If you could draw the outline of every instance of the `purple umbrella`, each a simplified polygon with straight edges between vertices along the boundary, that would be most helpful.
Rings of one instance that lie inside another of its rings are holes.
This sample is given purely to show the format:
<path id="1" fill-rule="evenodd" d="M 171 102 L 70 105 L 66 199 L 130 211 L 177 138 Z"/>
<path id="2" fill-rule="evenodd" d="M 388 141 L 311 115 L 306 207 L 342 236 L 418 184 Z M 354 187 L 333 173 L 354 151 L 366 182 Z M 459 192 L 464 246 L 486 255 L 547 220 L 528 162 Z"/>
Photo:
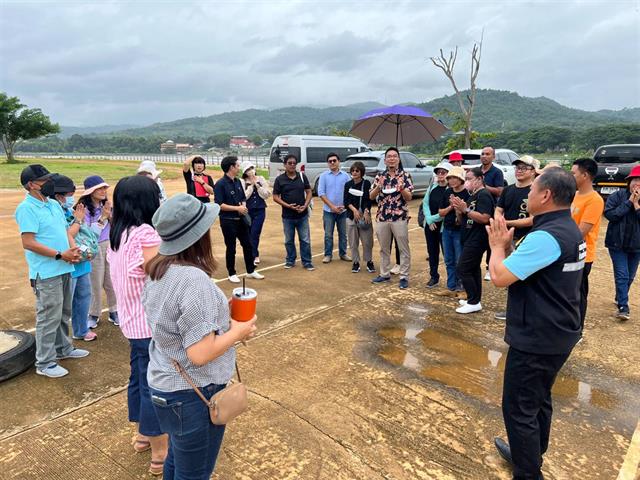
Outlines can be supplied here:
<path id="1" fill-rule="evenodd" d="M 350 131 L 354 135 L 362 139 L 367 143 L 382 144 L 393 144 L 397 146 L 410 145 L 423 142 L 435 141 L 448 129 L 441 122 L 428 113 L 416 107 L 396 105 L 389 107 L 374 109 L 364 114 L 355 121 Z"/>

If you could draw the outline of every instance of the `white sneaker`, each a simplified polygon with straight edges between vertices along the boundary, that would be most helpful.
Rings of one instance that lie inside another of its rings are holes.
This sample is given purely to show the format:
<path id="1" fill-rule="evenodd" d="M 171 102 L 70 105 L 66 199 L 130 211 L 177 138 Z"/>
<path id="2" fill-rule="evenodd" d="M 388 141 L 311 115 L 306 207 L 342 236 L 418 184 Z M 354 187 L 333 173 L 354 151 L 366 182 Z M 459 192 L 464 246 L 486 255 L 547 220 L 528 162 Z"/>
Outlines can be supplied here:
<path id="1" fill-rule="evenodd" d="M 231 283 L 240 283 L 241 281 L 237 275 L 231 275 L 233 276 L 229 276 L 228 279 Z"/>
<path id="2" fill-rule="evenodd" d="M 491 281 L 491 278 L 489 270 L 487 270 L 485 275 L 484 278 L 485 281 Z"/>
<path id="3" fill-rule="evenodd" d="M 324 256 L 322 262 L 322 263 L 327 264 L 331 262 L 332 261 L 332 257 L 330 256 Z"/>
<path id="4" fill-rule="evenodd" d="M 456 309 L 456 312 L 461 314 L 465 314 L 477 312 L 482 310 L 481 304 L 480 303 L 473 305 L 475 304 L 468 304 L 468 303 Z"/>
<path id="5" fill-rule="evenodd" d="M 462 299 L 460 300 L 459 301 L 459 305 L 462 306 L 466 305 L 467 304 L 467 300 Z"/>
<path id="6" fill-rule="evenodd" d="M 391 268 L 390 273 L 394 275 L 398 275 L 400 272 L 400 265 L 396 264 Z"/>
<path id="7" fill-rule="evenodd" d="M 256 271 L 253 272 L 247 275 L 248 278 L 258 279 L 258 280 L 266 278 L 265 277 L 265 276 Z"/>

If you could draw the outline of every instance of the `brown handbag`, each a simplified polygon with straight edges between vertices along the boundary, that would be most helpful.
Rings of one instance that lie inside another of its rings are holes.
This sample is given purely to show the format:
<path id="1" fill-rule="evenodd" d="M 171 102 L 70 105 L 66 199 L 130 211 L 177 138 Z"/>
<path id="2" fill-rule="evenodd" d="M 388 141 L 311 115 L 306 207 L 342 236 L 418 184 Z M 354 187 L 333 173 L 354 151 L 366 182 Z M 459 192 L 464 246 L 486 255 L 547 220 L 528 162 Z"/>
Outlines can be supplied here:
<path id="1" fill-rule="evenodd" d="M 213 425 L 225 425 L 237 417 L 247 409 L 248 403 L 247 389 L 241 381 L 237 361 L 235 365 L 236 372 L 238 379 L 237 383 L 232 379 L 226 387 L 215 394 L 208 401 L 185 370 L 176 360 L 172 360 L 175 367 L 185 380 L 189 383 L 196 393 L 208 407 L 211 421 Z"/>

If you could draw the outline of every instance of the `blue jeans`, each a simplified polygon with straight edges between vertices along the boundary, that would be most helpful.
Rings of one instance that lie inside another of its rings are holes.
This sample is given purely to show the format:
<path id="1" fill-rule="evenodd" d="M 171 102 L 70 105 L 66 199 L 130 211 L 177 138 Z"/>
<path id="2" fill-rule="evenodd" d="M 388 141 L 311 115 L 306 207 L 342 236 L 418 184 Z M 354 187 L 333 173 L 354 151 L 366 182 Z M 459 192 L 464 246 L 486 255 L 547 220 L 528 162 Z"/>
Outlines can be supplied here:
<path id="1" fill-rule="evenodd" d="M 128 418 L 130 422 L 135 422 L 139 424 L 138 430 L 140 434 L 147 436 L 157 436 L 163 433 L 151 401 L 151 396 L 147 380 L 147 369 L 149 361 L 149 350 L 150 338 L 144 339 L 129 339 L 130 347 L 130 363 L 131 371 L 129 380 L 127 396 L 128 404 Z"/>
<path id="2" fill-rule="evenodd" d="M 210 420 L 208 408 L 192 389 L 172 392 L 162 392 L 151 388 L 153 406 L 157 414 L 162 430 L 169 434 L 169 451 L 164 465 L 163 480 L 209 480 L 214 469 L 216 461 L 222 442 L 225 429 L 225 425 L 213 425 Z M 224 388 L 224 385 L 211 384 L 200 389 L 206 398 L 210 399 L 215 393 Z"/>
<path id="3" fill-rule="evenodd" d="M 72 328 L 73 336 L 77 338 L 82 338 L 89 332 L 88 321 L 88 315 L 91 302 L 91 276 L 89 272 L 76 278 L 72 278 L 72 289 L 73 293 L 72 308 Z"/>
<path id="4" fill-rule="evenodd" d="M 297 230 L 300 246 L 300 254 L 303 266 L 312 265 L 311 250 L 309 222 L 308 214 L 299 219 L 283 218 L 283 224 L 285 240 L 286 256 L 286 263 L 294 265 L 297 255 L 295 244 L 295 233 Z"/>
<path id="5" fill-rule="evenodd" d="M 447 287 L 449 290 L 453 290 L 457 288 L 460 281 L 457 276 L 456 271 L 457 264 L 462 251 L 461 236 L 460 230 L 453 230 L 445 227 L 442 232 L 442 243 L 444 258 L 447 274 Z"/>
<path id="6" fill-rule="evenodd" d="M 252 223 L 250 229 L 250 238 L 252 246 L 254 258 L 259 256 L 259 247 L 260 237 L 265 219 L 266 215 L 266 211 L 263 207 L 263 209 L 250 209 L 249 214 L 252 220 Z"/>
<path id="7" fill-rule="evenodd" d="M 346 224 L 347 214 L 346 210 L 339 214 L 323 211 L 324 243 L 324 255 L 327 256 L 332 257 L 333 253 L 333 239 L 334 227 L 337 226 L 338 234 L 339 256 L 342 257 L 347 255 L 347 231 Z"/>
<path id="8" fill-rule="evenodd" d="M 640 252 L 626 252 L 619 250 L 609 249 L 609 253 L 612 260 L 614 273 L 616 293 L 616 300 L 618 307 L 626 307 L 628 310 L 628 299 L 630 287 L 634 280 L 640 261 Z"/>

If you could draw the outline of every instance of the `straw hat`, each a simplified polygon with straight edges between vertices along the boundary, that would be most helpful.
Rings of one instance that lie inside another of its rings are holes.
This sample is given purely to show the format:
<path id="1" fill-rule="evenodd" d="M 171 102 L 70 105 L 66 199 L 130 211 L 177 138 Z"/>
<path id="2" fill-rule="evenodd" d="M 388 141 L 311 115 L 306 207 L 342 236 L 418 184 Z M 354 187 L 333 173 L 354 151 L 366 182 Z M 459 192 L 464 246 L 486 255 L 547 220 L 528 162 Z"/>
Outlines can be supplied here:
<path id="1" fill-rule="evenodd" d="M 465 171 L 463 167 L 455 166 L 449 170 L 449 171 L 447 175 L 447 179 L 452 177 L 460 179 L 464 183 L 466 179 L 465 175 Z"/>

